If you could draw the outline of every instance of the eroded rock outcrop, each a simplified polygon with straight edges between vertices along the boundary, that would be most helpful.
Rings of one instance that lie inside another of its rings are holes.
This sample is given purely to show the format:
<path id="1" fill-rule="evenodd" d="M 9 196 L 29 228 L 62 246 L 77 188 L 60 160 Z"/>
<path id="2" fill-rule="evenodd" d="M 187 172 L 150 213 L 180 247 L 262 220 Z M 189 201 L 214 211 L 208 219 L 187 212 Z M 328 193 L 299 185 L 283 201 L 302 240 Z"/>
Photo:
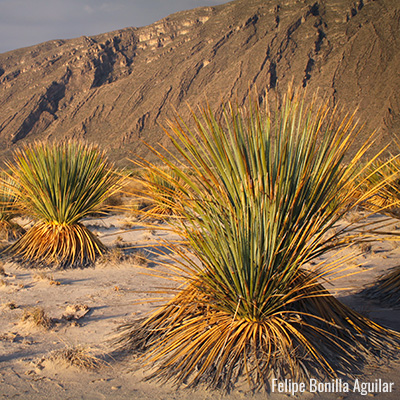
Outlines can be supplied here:
<path id="1" fill-rule="evenodd" d="M 221 6 L 201 8 L 174 14 L 147 27 L 129 28 L 100 35 L 69 40 L 55 40 L 31 47 L 0 54 L 0 158 L 4 158 L 14 147 L 36 139 L 75 137 L 97 142 L 108 150 L 113 159 L 120 160 L 131 152 L 148 157 L 148 151 L 141 141 L 166 143 L 160 124 L 173 115 L 173 107 L 184 115 L 188 114 L 187 103 L 194 107 L 207 101 L 216 108 L 222 100 L 237 99 L 244 102 L 253 86 L 257 86 L 261 96 L 267 95 L 273 100 L 280 97 L 292 79 L 296 85 L 308 86 L 311 92 L 317 88 L 334 104 L 339 104 L 350 110 L 360 107 L 357 115 L 365 124 L 364 137 L 369 136 L 372 129 L 378 128 L 382 134 L 377 146 L 390 141 L 400 130 L 400 3 L 396 0 L 302 0 L 292 1 L 238 0 Z"/>

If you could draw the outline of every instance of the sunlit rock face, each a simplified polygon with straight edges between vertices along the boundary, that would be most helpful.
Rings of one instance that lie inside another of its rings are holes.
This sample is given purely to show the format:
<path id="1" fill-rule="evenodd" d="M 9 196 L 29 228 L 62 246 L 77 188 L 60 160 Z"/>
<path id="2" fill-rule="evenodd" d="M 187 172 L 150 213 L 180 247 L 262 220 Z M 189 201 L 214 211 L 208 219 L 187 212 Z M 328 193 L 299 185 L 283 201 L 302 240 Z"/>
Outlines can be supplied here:
<path id="1" fill-rule="evenodd" d="M 142 142 L 168 144 L 162 127 L 176 110 L 188 121 L 188 104 L 194 108 L 208 102 L 217 113 L 222 102 L 233 100 L 244 104 L 251 90 L 256 87 L 260 98 L 268 97 L 273 106 L 286 90 L 289 83 L 306 87 L 311 94 L 318 88 L 320 96 L 328 98 L 332 105 L 342 106 L 346 111 L 358 109 L 357 116 L 366 125 L 359 139 L 360 143 L 376 128 L 382 133 L 375 146 L 380 147 L 400 133 L 400 22 L 400 3 L 396 0 L 302 0 L 294 1 L 238 0 L 221 6 L 201 8 L 174 14 L 146 27 L 124 29 L 96 36 L 65 40 L 57 40 L 0 54 L 0 158 L 4 159 L 13 148 L 34 140 L 76 138 L 97 142 L 107 150 L 112 158 L 123 164 L 125 157 L 141 156 L 150 157 L 149 149 Z"/>

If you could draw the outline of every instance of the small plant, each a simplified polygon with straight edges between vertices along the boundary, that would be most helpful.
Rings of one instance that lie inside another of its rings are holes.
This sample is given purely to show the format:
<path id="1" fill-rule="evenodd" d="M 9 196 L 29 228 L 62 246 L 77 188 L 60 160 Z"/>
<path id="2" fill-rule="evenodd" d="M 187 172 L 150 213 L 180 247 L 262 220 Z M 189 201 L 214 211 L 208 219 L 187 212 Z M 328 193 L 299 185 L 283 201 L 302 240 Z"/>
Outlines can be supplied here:
<path id="1" fill-rule="evenodd" d="M 109 250 L 106 254 L 104 254 L 97 260 L 98 264 L 103 265 L 108 263 L 117 264 L 122 262 L 126 259 L 126 255 L 122 249 L 118 247 L 114 247 Z"/>
<path id="2" fill-rule="evenodd" d="M 95 212 L 102 213 L 104 200 L 119 189 L 122 179 L 107 161 L 105 154 L 94 146 L 70 141 L 59 144 L 55 143 L 35 143 L 15 152 L 13 164 L 9 164 L 10 174 L 18 180 L 19 186 L 10 186 L 26 213 L 38 221 L 30 230 L 7 250 L 13 258 L 25 265 L 54 266 L 64 267 L 69 266 L 83 266 L 93 263 L 97 256 L 104 253 L 106 249 L 99 239 L 79 221 Z"/>
<path id="3" fill-rule="evenodd" d="M 51 354 L 50 359 L 54 361 L 64 363 L 68 366 L 76 367 L 82 369 L 91 370 L 98 369 L 105 366 L 107 364 L 100 357 L 94 356 L 90 350 L 81 346 L 77 346 L 75 347 L 67 347 L 63 349 L 54 351 Z"/>
<path id="4" fill-rule="evenodd" d="M 375 193 L 376 187 L 361 196 L 357 196 L 360 159 L 368 148 L 367 143 L 347 164 L 343 163 L 346 151 L 355 140 L 354 125 L 351 117 L 340 122 L 335 111 L 313 102 L 307 106 L 302 96 L 289 91 L 275 117 L 261 111 L 258 102 L 251 102 L 248 112 L 231 104 L 224 112 L 222 122 L 218 121 L 210 109 L 204 109 L 201 116 L 193 115 L 196 131 L 189 130 L 178 116 L 166 132 L 186 166 L 158 153 L 168 169 L 150 166 L 152 173 L 171 184 L 169 204 L 182 218 L 168 220 L 171 227 L 182 239 L 183 245 L 170 243 L 165 266 L 179 272 L 180 287 L 168 301 L 147 318 L 122 325 L 117 343 L 129 353 L 142 354 L 141 361 L 154 368 L 149 378 L 170 380 L 192 386 L 203 383 L 211 387 L 229 389 L 244 374 L 252 390 L 263 386 L 268 390 L 272 377 L 297 379 L 313 376 L 329 378 L 356 373 L 375 356 L 392 355 L 400 342 L 400 334 L 380 326 L 341 303 L 320 284 L 338 270 L 341 261 L 331 263 L 328 256 L 330 251 L 363 242 L 363 230 L 351 223 L 340 229 L 332 229 L 346 213 Z M 155 202 L 162 205 L 167 196 L 154 190 Z M 327 255 L 326 263 L 318 262 L 311 268 L 309 263 Z"/>
<path id="5" fill-rule="evenodd" d="M 134 265 L 136 265 L 144 267 L 148 265 L 148 258 L 145 252 L 141 250 L 137 250 L 132 254 L 131 259 Z"/>
<path id="6" fill-rule="evenodd" d="M 367 254 L 371 253 L 372 249 L 372 247 L 371 243 L 361 243 L 359 247 L 361 252 L 365 255 L 366 254 Z"/>
<path id="7" fill-rule="evenodd" d="M 39 307 L 32 307 L 34 308 L 30 308 L 24 309 L 23 314 L 21 318 L 21 321 L 26 323 L 27 322 L 31 324 L 35 327 L 44 328 L 44 329 L 48 329 L 50 328 L 52 324 L 52 320 L 46 314 L 43 308 Z"/>
<path id="8" fill-rule="evenodd" d="M 116 248 L 121 248 L 119 249 L 126 247 L 127 245 L 124 241 L 122 236 L 117 236 L 117 238 L 116 238 L 114 243 Z"/>

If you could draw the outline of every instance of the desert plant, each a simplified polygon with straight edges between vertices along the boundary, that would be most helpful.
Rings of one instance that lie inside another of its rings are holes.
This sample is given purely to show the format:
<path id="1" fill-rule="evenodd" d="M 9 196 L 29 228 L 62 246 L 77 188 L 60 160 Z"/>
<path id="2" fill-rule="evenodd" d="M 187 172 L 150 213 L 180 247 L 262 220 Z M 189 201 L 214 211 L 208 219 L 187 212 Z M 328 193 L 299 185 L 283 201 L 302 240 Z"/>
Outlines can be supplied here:
<path id="1" fill-rule="evenodd" d="M 272 122 L 267 109 L 264 115 L 257 102 L 253 102 L 248 112 L 232 105 L 224 111 L 224 120 L 219 123 L 209 108 L 202 110 L 202 119 L 193 113 L 196 131 L 190 130 L 180 118 L 171 123 L 166 133 L 192 173 L 185 173 L 186 169 L 170 155 L 160 157 L 173 173 L 170 179 L 182 194 L 175 199 L 175 204 L 183 218 L 170 221 L 174 230 L 184 238 L 185 248 L 170 244 L 172 267 L 179 271 L 185 282 L 174 296 L 147 318 L 120 326 L 116 344 L 129 353 L 142 353 L 148 363 L 157 367 L 148 378 L 167 379 L 193 386 L 201 382 L 212 387 L 229 388 L 241 375 L 245 375 L 251 387 L 269 386 L 271 377 L 297 378 L 318 374 L 327 377 L 354 372 L 374 354 L 391 354 L 391 344 L 400 342 L 399 334 L 384 328 L 348 308 L 330 295 L 320 282 L 336 271 L 340 263 L 317 262 L 313 268 L 308 263 L 334 249 L 362 241 L 361 233 L 352 224 L 342 229 L 331 229 L 344 214 L 371 193 L 365 194 L 354 201 L 354 191 L 358 189 L 356 169 L 358 162 L 368 147 L 364 146 L 345 166 L 342 161 L 355 136 L 352 116 L 340 121 L 336 112 L 325 105 L 318 107 L 315 100 L 307 107 L 302 97 L 289 92 Z M 154 166 L 155 175 L 161 170 Z"/>
<path id="2" fill-rule="evenodd" d="M 7 250 L 14 259 L 28 265 L 34 265 L 80 266 L 92 263 L 97 255 L 103 253 L 106 249 L 96 236 L 87 229 L 80 221 L 92 213 L 101 212 L 104 200 L 118 189 L 121 179 L 108 162 L 104 153 L 95 146 L 69 141 L 60 144 L 54 143 L 35 143 L 16 151 L 14 155 L 14 163 L 9 163 L 10 174 L 18 180 L 19 186 L 10 186 L 19 198 L 19 203 L 25 212 L 37 220 L 34 226 Z"/>
<path id="3" fill-rule="evenodd" d="M 80 369 L 84 369 L 89 370 L 99 369 L 107 365 L 103 359 L 93 355 L 90 349 L 79 346 L 68 347 L 64 348 L 65 349 L 56 350 L 52 352 L 49 358 L 55 362 L 64 363 L 68 366 L 76 367 Z"/>
<path id="4" fill-rule="evenodd" d="M 52 320 L 47 315 L 43 309 L 44 308 L 38 307 L 32 307 L 34 308 L 29 308 L 25 309 L 21 318 L 21 321 L 26 323 L 27 322 L 31 324 L 35 327 L 46 329 L 50 328 L 52 324 Z"/>
<path id="5" fill-rule="evenodd" d="M 18 238 L 25 232 L 23 228 L 12 220 L 18 213 L 18 197 L 13 189 L 15 187 L 18 185 L 15 180 L 2 171 L 0 174 L 0 235 L 6 239 L 14 239 Z"/>

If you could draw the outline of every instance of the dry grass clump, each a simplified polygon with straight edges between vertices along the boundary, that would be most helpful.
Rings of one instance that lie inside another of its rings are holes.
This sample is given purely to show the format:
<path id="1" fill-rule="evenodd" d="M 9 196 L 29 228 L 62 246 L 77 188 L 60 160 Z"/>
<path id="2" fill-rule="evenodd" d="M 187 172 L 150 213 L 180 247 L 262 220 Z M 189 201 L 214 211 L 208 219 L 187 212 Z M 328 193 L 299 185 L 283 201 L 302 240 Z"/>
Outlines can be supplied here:
<path id="1" fill-rule="evenodd" d="M 310 268 L 310 262 L 336 249 L 362 242 L 365 232 L 351 223 L 340 229 L 332 231 L 337 222 L 348 212 L 374 193 L 377 187 L 357 198 L 360 159 L 368 148 L 367 143 L 347 164 L 343 163 L 346 151 L 356 138 L 355 127 L 351 117 L 341 120 L 325 104 L 318 107 L 316 100 L 307 106 L 302 95 L 289 92 L 273 121 L 255 100 L 247 111 L 231 105 L 225 110 L 222 122 L 218 122 L 210 109 L 203 109 L 201 117 L 193 114 L 196 131 L 190 131 L 178 116 L 166 133 L 187 165 L 183 167 L 176 158 L 159 155 L 168 170 L 149 164 L 151 172 L 175 187 L 166 193 L 179 193 L 173 200 L 175 213 L 183 217 L 169 220 L 172 229 L 182 237 L 183 247 L 178 243 L 170 243 L 166 267 L 179 272 L 180 289 L 148 318 L 121 325 L 117 344 L 130 353 L 141 354 L 140 367 L 144 363 L 155 368 L 149 377 L 194 386 L 201 383 L 211 387 L 230 389 L 243 375 L 253 390 L 264 386 L 268 391 L 271 378 L 302 380 L 312 376 L 330 378 L 357 373 L 375 356 L 392 355 L 400 342 L 400 334 L 380 326 L 341 303 L 324 288 L 321 282 L 339 271 L 340 261 L 328 261 Z M 161 204 L 167 195 L 154 192 Z"/>
<path id="2" fill-rule="evenodd" d="M 65 310 L 61 318 L 65 320 L 70 321 L 74 320 L 76 321 L 84 317 L 90 310 L 90 308 L 85 304 L 75 304 L 71 305 L 68 305 Z"/>
<path id="3" fill-rule="evenodd" d="M 122 212 L 125 208 L 125 201 L 124 194 L 120 191 L 116 193 L 115 193 L 106 199 L 103 203 L 104 209 L 110 212 Z"/>
<path id="4" fill-rule="evenodd" d="M 34 307 L 32 308 L 28 308 L 24 309 L 21 319 L 21 322 L 26 323 L 28 323 L 35 327 L 39 328 L 48 329 L 52 326 L 52 318 L 48 317 L 43 308 L 39 307 Z"/>
<path id="5" fill-rule="evenodd" d="M 370 254 L 372 251 L 372 244 L 370 243 L 361 243 L 359 246 L 359 248 L 361 252 L 363 255 Z"/>
<path id="6" fill-rule="evenodd" d="M 145 267 L 147 266 L 149 262 L 147 253 L 140 249 L 135 251 L 130 255 L 130 259 L 134 265 Z"/>
<path id="7" fill-rule="evenodd" d="M 105 366 L 106 362 L 100 358 L 92 354 L 91 350 L 87 348 L 80 346 L 73 347 L 67 347 L 63 349 L 54 351 L 51 353 L 50 360 L 57 362 L 62 363 L 69 367 L 76 367 L 80 369 L 93 370 L 99 369 Z"/>
<path id="8" fill-rule="evenodd" d="M 127 258 L 126 254 L 125 253 L 121 248 L 116 247 L 109 249 L 107 252 L 97 259 L 96 263 L 99 265 L 103 265 L 111 263 L 112 264 L 118 264 L 126 260 Z"/>
<path id="9" fill-rule="evenodd" d="M 117 236 L 117 237 L 114 242 L 115 247 L 119 249 L 127 248 L 128 247 L 132 247 L 132 244 L 128 242 L 125 242 L 122 236 Z"/>
<path id="10" fill-rule="evenodd" d="M 127 178 L 124 183 L 123 193 L 128 196 L 134 196 L 135 198 L 140 197 L 142 193 L 143 194 L 145 187 L 145 186 L 143 182 L 143 176 L 144 172 L 143 169 L 141 169 L 136 171 L 136 173 L 131 173 Z"/>
<path id="11" fill-rule="evenodd" d="M 146 197 L 145 190 L 144 179 L 143 177 L 144 173 L 143 169 L 139 170 L 129 176 L 127 176 L 124 182 L 124 186 L 121 192 L 123 193 L 124 197 L 124 209 L 128 217 L 137 219 L 138 218 L 143 217 L 144 210 L 149 209 L 154 203 L 151 199 Z M 128 225 L 131 222 L 127 222 Z"/>
<path id="12" fill-rule="evenodd" d="M 25 229 L 15 222 L 13 221 L 8 221 L 0 220 L 0 240 L 6 240 L 4 241 L 14 240 L 19 238 L 25 233 Z"/>
<path id="13" fill-rule="evenodd" d="M 116 265 L 124 262 L 128 262 L 134 265 L 145 267 L 148 265 L 148 255 L 143 250 L 124 251 L 124 247 L 116 247 L 111 249 L 98 260 L 99 265 L 112 264 Z"/>

